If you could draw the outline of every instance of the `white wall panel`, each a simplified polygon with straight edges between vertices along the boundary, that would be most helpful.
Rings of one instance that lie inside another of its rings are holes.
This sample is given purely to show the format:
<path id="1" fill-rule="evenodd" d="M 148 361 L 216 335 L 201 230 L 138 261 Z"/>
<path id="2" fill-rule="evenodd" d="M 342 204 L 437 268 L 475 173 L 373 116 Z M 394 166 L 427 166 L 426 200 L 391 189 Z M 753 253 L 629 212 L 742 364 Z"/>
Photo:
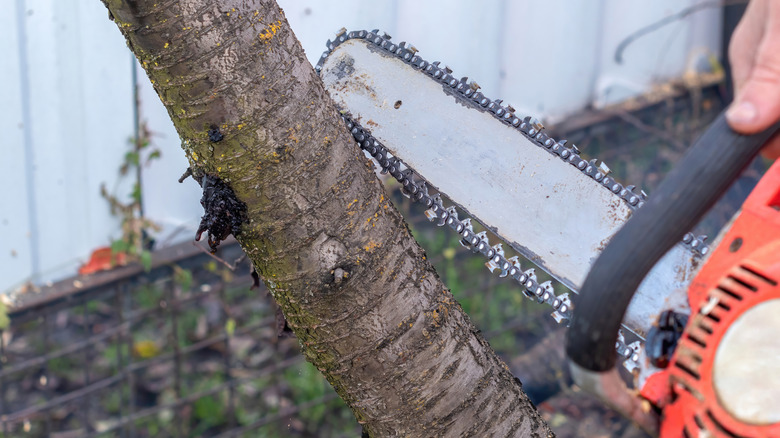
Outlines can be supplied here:
<path id="1" fill-rule="evenodd" d="M 616 49 L 623 40 L 639 29 L 652 24 L 697 2 L 696 0 L 656 0 L 652 2 L 636 0 L 604 0 L 603 31 L 600 46 L 599 66 L 600 70 L 594 93 L 594 102 L 597 107 L 617 102 L 639 94 L 656 84 L 683 75 L 691 51 L 692 35 L 712 35 L 713 31 L 703 31 L 700 27 L 719 28 L 719 9 L 703 16 L 694 14 L 685 19 L 676 21 L 639 38 L 629 45 L 623 53 L 623 64 L 618 64 L 614 58 Z M 719 37 L 704 47 L 698 46 L 696 50 L 704 49 L 717 54 L 720 46 Z M 698 45 L 706 42 L 697 38 Z"/>
<path id="2" fill-rule="evenodd" d="M 17 77 L 9 88 L 18 89 L 29 110 L 26 114 L 17 110 L 2 119 L 19 119 L 29 131 L 23 146 L 31 158 L 23 168 L 33 207 L 25 225 L 29 231 L 31 267 L 26 270 L 12 270 L 0 265 L 0 290 L 11 288 L 28 279 L 44 281 L 72 274 L 94 247 L 109 244 L 111 236 L 119 235 L 118 221 L 110 216 L 106 202 L 98 192 L 102 181 L 113 187 L 118 175 L 117 169 L 126 150 L 128 137 L 132 135 L 132 92 L 129 67 L 131 59 L 121 36 L 107 19 L 105 8 L 98 2 L 87 1 L 27 0 L 14 3 L 24 12 L 14 17 L 19 43 L 11 47 L 17 60 L 16 68 L 25 75 L 26 82 Z M 129 194 L 129 185 L 117 186 L 118 193 Z M 4 243 L 2 251 L 9 251 Z M 6 204 L 6 194 L 1 203 Z"/>
<path id="3" fill-rule="evenodd" d="M 583 108 L 591 99 L 592 89 L 598 70 L 599 44 L 603 26 L 603 5 L 601 0 L 550 0 L 543 2 L 521 0 L 507 2 L 503 31 L 504 41 L 501 59 L 501 96 L 521 113 L 547 119 L 556 118 Z"/>
<path id="4" fill-rule="evenodd" d="M 301 42 L 309 60 L 315 65 L 325 48 L 325 42 L 329 39 L 333 39 L 340 28 L 344 27 L 349 30 L 378 28 L 392 35 L 396 30 L 398 3 L 394 0 L 339 0 L 335 1 L 299 0 L 278 0 L 296 36 Z M 426 2 L 417 2 L 422 4 Z"/>
<path id="5" fill-rule="evenodd" d="M 500 0 L 486 0 L 478 2 L 460 1 L 454 2 L 436 1 L 399 0 L 398 5 L 398 29 L 391 35 L 398 41 L 408 41 L 415 45 L 420 51 L 421 56 L 430 61 L 439 61 L 453 69 L 454 75 L 458 77 L 467 76 L 478 83 L 487 96 L 498 96 L 500 91 L 500 79 L 501 51 L 506 43 L 503 39 L 510 31 L 505 26 L 504 20 L 508 2 Z"/>
<path id="6" fill-rule="evenodd" d="M 18 283 L 27 275 L 33 271 L 32 237 L 29 219 L 29 196 L 25 166 L 25 124 L 23 106 L 23 94 L 21 84 L 24 72 L 21 67 L 18 50 L 20 43 L 17 21 L 25 11 L 17 8 L 17 2 L 8 2 L 6 12 L 0 15 L 0 41 L 3 41 L 6 52 L 5 62 L 0 70 L 0 83 L 4 84 L 0 96 L 0 132 L 3 132 L 3 140 L 0 144 L 0 175 L 3 175 L 4 189 L 0 191 L 0 292 L 7 285 Z"/>

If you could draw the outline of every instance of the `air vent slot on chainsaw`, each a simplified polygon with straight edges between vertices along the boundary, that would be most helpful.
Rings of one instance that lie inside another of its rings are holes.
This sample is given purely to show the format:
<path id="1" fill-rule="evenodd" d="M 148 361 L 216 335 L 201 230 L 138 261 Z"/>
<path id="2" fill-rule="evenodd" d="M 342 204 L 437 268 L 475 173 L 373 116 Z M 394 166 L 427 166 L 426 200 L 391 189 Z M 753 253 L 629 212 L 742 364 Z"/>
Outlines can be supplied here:
<path id="1" fill-rule="evenodd" d="M 748 310 L 767 300 L 780 297 L 777 289 L 778 281 L 749 259 L 733 267 L 710 289 L 697 312 L 691 319 L 670 365 L 670 375 L 675 394 L 673 403 L 682 409 L 682 426 L 678 433 L 685 437 L 697 438 L 701 436 L 732 437 L 775 436 L 760 433 L 756 435 L 752 431 L 768 427 L 749 425 L 730 415 L 718 397 L 715 387 L 715 361 L 718 350 L 727 332 L 734 322 Z"/>

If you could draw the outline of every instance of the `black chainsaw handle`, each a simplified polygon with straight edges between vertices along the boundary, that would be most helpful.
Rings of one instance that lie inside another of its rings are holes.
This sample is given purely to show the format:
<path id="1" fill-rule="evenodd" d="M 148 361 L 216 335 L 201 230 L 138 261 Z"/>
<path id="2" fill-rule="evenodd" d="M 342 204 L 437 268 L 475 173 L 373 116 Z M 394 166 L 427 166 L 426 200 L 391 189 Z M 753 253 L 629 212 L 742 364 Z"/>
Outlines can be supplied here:
<path id="1" fill-rule="evenodd" d="M 641 209 L 637 210 L 611 240 L 594 264 L 575 301 L 573 317 L 567 336 L 566 352 L 570 360 L 586 370 L 601 372 L 610 370 L 615 366 L 617 333 L 626 310 L 638 286 L 657 261 L 691 229 L 720 197 L 758 153 L 762 146 L 780 127 L 780 121 L 762 133 L 747 136 L 736 133 L 727 125 L 725 112 L 720 114 L 689 150 L 680 162 L 666 177 Z M 656 291 L 661 295 L 669 291 Z"/>

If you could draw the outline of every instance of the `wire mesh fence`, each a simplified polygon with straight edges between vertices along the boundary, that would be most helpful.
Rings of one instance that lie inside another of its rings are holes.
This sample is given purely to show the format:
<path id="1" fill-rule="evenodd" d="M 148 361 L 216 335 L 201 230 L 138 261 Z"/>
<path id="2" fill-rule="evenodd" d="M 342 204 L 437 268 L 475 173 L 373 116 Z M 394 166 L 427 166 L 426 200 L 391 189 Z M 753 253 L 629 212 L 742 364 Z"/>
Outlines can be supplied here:
<path id="1" fill-rule="evenodd" d="M 104 279 L 88 289 L 75 280 L 39 291 L 29 291 L 12 316 L 12 326 L 0 336 L 0 426 L 3 436 L 101 437 L 194 436 L 274 436 L 307 435 L 323 428 L 318 422 L 325 407 L 340 414 L 341 423 L 330 418 L 331 427 L 354 432 L 357 424 L 329 386 L 301 358 L 294 340 L 277 337 L 274 307 L 264 290 L 250 290 L 249 266 L 245 260 L 229 267 L 185 243 L 181 254 L 158 261 L 151 271 L 118 276 L 116 272 L 95 275 Z M 223 260 L 237 260 L 242 253 L 236 243 L 222 247 L 217 256 Z M 293 401 L 300 392 L 306 392 L 303 403 Z"/>

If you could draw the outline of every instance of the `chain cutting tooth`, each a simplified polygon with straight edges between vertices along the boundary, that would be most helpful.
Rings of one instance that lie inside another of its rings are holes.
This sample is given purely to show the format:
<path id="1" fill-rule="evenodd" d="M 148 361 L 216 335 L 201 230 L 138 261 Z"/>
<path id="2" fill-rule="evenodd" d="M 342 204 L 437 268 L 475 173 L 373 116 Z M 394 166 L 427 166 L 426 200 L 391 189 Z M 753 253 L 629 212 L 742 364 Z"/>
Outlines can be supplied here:
<path id="1" fill-rule="evenodd" d="M 537 279 L 534 268 L 529 268 L 520 275 L 516 280 L 523 286 L 523 294 L 530 298 L 536 297 L 533 293 L 537 284 Z"/>
<path id="2" fill-rule="evenodd" d="M 522 273 L 521 266 L 518 256 L 514 256 L 507 260 L 511 265 L 508 271 L 508 275 L 514 279 L 517 280 Z"/>
<path id="3" fill-rule="evenodd" d="M 633 373 L 640 368 L 640 358 L 641 344 L 639 341 L 635 341 L 628 345 L 623 332 L 622 329 L 618 331 L 618 338 L 615 347 L 618 354 L 623 360 L 623 365 L 629 372 Z"/>
<path id="4" fill-rule="evenodd" d="M 501 243 L 496 243 L 486 255 L 488 257 L 488 261 L 484 264 L 492 274 L 496 269 L 502 269 L 506 262 L 508 269 L 508 264 L 504 256 L 505 254 Z M 506 275 L 505 273 L 502 277 Z"/>
<path id="5" fill-rule="evenodd" d="M 416 183 L 414 179 L 414 175 L 412 170 L 408 168 L 402 171 L 402 180 L 400 181 L 402 185 L 402 193 L 405 197 L 410 199 L 419 192 L 419 188 Z"/>
<path id="6" fill-rule="evenodd" d="M 456 208 L 453 206 L 451 206 L 446 209 L 447 214 L 446 223 L 450 228 L 457 231 L 461 224 L 458 218 L 458 214 Z"/>
<path id="7" fill-rule="evenodd" d="M 406 62 L 411 62 L 415 55 L 417 51 L 412 45 L 405 42 L 401 42 L 397 51 L 397 55 Z"/>
<path id="8" fill-rule="evenodd" d="M 464 247 L 471 249 L 476 246 L 479 240 L 476 233 L 474 233 L 470 218 L 466 218 L 465 220 L 461 222 L 463 229 L 460 234 L 461 236 L 459 243 Z"/>
<path id="9" fill-rule="evenodd" d="M 577 169 L 582 170 L 587 166 L 587 162 L 578 155 L 574 154 L 569 158 L 568 162 L 572 165 L 576 167 Z"/>
<path id="10" fill-rule="evenodd" d="M 527 132 L 529 136 L 534 137 L 540 132 L 544 129 L 544 125 L 537 119 L 533 117 L 527 117 L 527 123 L 529 124 L 529 128 Z"/>
<path id="11" fill-rule="evenodd" d="M 423 59 L 419 56 L 415 55 L 410 61 L 413 66 L 420 69 L 424 69 L 427 67 L 428 63 Z"/>
<path id="12" fill-rule="evenodd" d="M 630 358 L 632 353 L 631 349 L 630 349 L 626 343 L 624 334 L 621 328 L 618 332 L 618 337 L 616 341 L 615 348 L 618 355 L 625 360 Z"/>
<path id="13" fill-rule="evenodd" d="M 462 94 L 463 94 L 467 93 L 465 92 L 470 89 L 468 82 L 468 77 L 464 75 L 459 81 L 455 88 L 456 88 L 456 90 Z"/>
<path id="14" fill-rule="evenodd" d="M 485 231 L 482 231 L 478 233 L 477 232 L 476 237 L 478 240 L 472 248 L 473 253 L 480 253 L 490 247 L 488 239 Z"/>
<path id="15" fill-rule="evenodd" d="M 502 109 L 502 104 L 503 100 L 501 99 L 495 99 L 488 104 L 487 107 L 488 110 L 495 114 L 501 109 Z"/>
<path id="16" fill-rule="evenodd" d="M 619 194 L 622 198 L 632 206 L 636 207 L 642 198 L 640 194 L 636 192 L 636 185 L 629 185 L 623 188 Z"/>
<path id="17" fill-rule="evenodd" d="M 631 353 L 630 357 L 626 359 L 623 363 L 624 368 L 632 374 L 634 374 L 640 370 L 641 341 L 635 341 L 627 346 Z"/>
<path id="18" fill-rule="evenodd" d="M 491 102 L 489 98 L 485 97 L 483 93 L 479 92 L 476 92 L 472 98 L 476 103 L 483 107 L 487 107 L 490 103 Z"/>
<path id="19" fill-rule="evenodd" d="M 538 132 L 534 138 L 534 142 L 535 141 L 541 145 L 547 147 L 548 144 L 552 145 L 552 151 L 557 153 L 560 148 L 559 144 L 554 142 L 552 138 L 548 136 L 546 132 Z"/>
<path id="20" fill-rule="evenodd" d="M 430 198 L 432 202 L 431 201 L 430 209 L 426 210 L 425 214 L 429 221 L 433 221 L 439 218 L 445 211 L 440 195 L 437 194 Z"/>
<path id="21" fill-rule="evenodd" d="M 433 198 L 429 194 L 427 189 L 427 185 L 424 180 L 419 186 L 420 191 L 415 196 L 415 200 L 430 208 L 433 204 Z"/>
<path id="22" fill-rule="evenodd" d="M 566 323 L 568 326 L 568 322 L 571 318 L 571 302 L 568 291 L 556 297 L 553 301 L 552 306 L 555 310 L 551 315 L 557 323 Z"/>
<path id="23" fill-rule="evenodd" d="M 467 97 L 472 97 L 477 93 L 480 88 L 480 86 L 475 82 L 473 81 L 468 84 L 468 88 L 464 90 L 464 95 Z"/>
<path id="24" fill-rule="evenodd" d="M 538 284 L 536 280 L 536 276 L 535 273 L 531 272 L 531 275 L 527 275 L 529 271 L 533 271 L 533 267 L 525 272 L 527 278 L 523 284 L 524 288 L 523 293 L 529 298 L 536 299 L 535 291 Z"/>
<path id="25" fill-rule="evenodd" d="M 698 253 L 702 255 L 706 255 L 708 251 L 708 247 L 704 243 L 708 236 L 704 235 L 700 235 L 693 238 L 690 244 L 691 248 Z"/>
<path id="26" fill-rule="evenodd" d="M 504 259 L 501 263 L 500 267 L 501 271 L 499 277 L 503 278 L 509 276 L 513 278 L 520 272 L 520 264 L 518 256 L 514 256 L 508 259 Z"/>
<path id="27" fill-rule="evenodd" d="M 438 220 L 436 224 L 439 227 L 445 226 L 449 217 L 449 214 L 448 209 L 444 209 L 444 210 L 440 212 L 440 215 Z"/>
<path id="28" fill-rule="evenodd" d="M 554 293 L 554 289 L 551 281 L 548 280 L 540 284 L 539 287 L 541 290 L 541 295 L 537 294 L 542 301 L 551 306 L 553 303 L 556 297 Z"/>
<path id="29" fill-rule="evenodd" d="M 494 252 L 492 247 L 485 231 L 480 233 L 483 237 L 481 242 L 479 243 L 477 248 L 478 252 L 487 258 L 491 258 Z"/>

